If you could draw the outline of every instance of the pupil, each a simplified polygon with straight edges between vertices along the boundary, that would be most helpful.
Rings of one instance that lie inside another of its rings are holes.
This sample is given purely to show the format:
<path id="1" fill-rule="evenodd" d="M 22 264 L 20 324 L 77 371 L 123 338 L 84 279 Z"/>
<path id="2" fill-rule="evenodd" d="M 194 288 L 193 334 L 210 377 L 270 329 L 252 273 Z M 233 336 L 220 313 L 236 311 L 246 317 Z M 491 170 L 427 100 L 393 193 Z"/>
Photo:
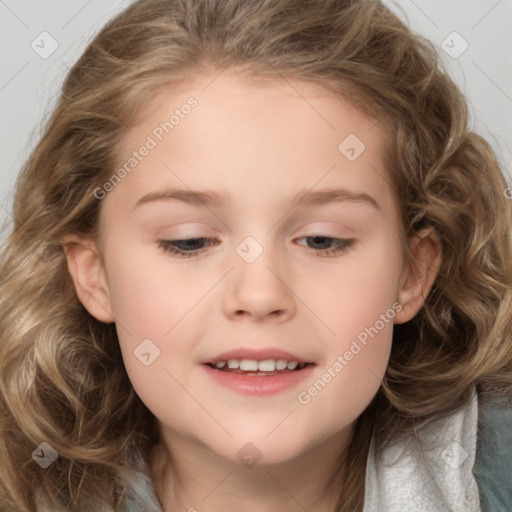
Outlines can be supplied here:
<path id="1" fill-rule="evenodd" d="M 316 236 L 312 237 L 315 244 L 323 246 L 322 248 L 326 248 L 330 245 L 330 238 L 322 236 Z"/>
<path id="2" fill-rule="evenodd" d="M 178 246 L 179 248 L 180 244 L 183 250 L 190 249 L 196 249 L 201 248 L 201 245 L 203 241 L 203 239 L 199 238 L 192 238 L 194 239 L 179 240 L 175 242 Z"/>

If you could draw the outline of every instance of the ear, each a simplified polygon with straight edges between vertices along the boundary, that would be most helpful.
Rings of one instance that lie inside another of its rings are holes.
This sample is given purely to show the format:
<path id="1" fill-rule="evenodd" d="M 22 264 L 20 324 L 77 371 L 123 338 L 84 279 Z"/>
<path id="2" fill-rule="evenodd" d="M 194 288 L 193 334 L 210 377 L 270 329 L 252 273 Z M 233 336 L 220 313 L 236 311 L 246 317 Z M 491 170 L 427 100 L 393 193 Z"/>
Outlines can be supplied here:
<path id="1" fill-rule="evenodd" d="M 97 246 L 94 242 L 72 235 L 65 237 L 62 241 L 63 247 L 67 262 L 68 269 L 73 281 L 78 298 L 91 315 L 101 322 L 110 323 L 114 321 L 111 305 L 107 282 L 101 257 Z"/>
<path id="2" fill-rule="evenodd" d="M 401 283 L 398 295 L 398 302 L 402 305 L 402 309 L 395 315 L 395 323 L 398 324 L 404 323 L 412 319 L 418 312 L 424 304 L 438 273 L 442 258 L 442 254 L 441 245 L 439 237 L 432 228 L 425 228 L 411 238 L 409 244 L 410 252 L 412 256 L 412 262 L 405 268 L 401 278 Z"/>

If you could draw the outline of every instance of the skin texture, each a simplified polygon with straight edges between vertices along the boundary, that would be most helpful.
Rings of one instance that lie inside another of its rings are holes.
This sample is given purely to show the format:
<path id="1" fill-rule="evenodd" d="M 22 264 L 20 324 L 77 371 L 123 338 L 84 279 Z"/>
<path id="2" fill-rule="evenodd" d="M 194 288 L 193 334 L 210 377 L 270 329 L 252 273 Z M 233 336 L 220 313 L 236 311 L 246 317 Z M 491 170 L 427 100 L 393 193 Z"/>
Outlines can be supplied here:
<path id="1" fill-rule="evenodd" d="M 125 364 L 135 390 L 159 421 L 163 439 L 151 455 L 156 494 L 167 511 L 174 504 L 203 511 L 231 510 L 270 511 L 326 510 L 324 487 L 351 436 L 354 422 L 375 395 L 384 375 L 390 351 L 393 324 L 409 321 L 419 311 L 437 273 L 440 255 L 437 239 L 428 231 L 409 241 L 417 263 L 413 268 L 405 268 L 399 233 L 398 210 L 383 162 L 384 135 L 379 124 L 352 109 L 349 104 L 310 84 L 279 81 L 254 84 L 227 70 L 219 76 L 202 76 L 165 90 L 153 98 L 119 150 L 119 162 L 126 161 L 154 130 L 193 95 L 199 104 L 160 140 L 157 144 L 101 202 L 101 243 L 70 236 L 66 253 L 79 298 L 91 314 L 104 323 L 115 321 Z M 247 396 L 214 384 L 199 363 L 228 349 L 277 347 L 316 363 L 311 378 L 289 389 L 269 396 Z M 307 405 L 299 402 L 296 395 L 309 387 L 348 350 L 355 338 L 395 304 L 400 310 Z M 322 205 L 294 206 L 289 197 L 300 191 L 317 191 L 331 186 L 369 194 L 379 203 L 378 209 L 365 201 L 342 201 Z M 176 200 L 158 200 L 134 207 L 141 196 L 170 187 L 198 190 L 214 190 L 226 195 L 221 205 L 195 205 Z M 159 248 L 158 241 L 210 237 L 218 243 L 202 248 L 198 257 L 180 258 Z M 310 236 L 355 239 L 347 251 L 326 255 Z M 147 367 L 133 354 L 138 345 L 148 337 L 160 349 L 160 356 Z M 247 263 L 235 250 L 248 235 L 254 238 L 264 251 L 253 263 Z M 356 134 L 367 148 L 352 162 L 337 147 L 350 134 Z M 250 441 L 262 453 L 259 462 L 249 469 L 240 462 L 237 452 Z"/>

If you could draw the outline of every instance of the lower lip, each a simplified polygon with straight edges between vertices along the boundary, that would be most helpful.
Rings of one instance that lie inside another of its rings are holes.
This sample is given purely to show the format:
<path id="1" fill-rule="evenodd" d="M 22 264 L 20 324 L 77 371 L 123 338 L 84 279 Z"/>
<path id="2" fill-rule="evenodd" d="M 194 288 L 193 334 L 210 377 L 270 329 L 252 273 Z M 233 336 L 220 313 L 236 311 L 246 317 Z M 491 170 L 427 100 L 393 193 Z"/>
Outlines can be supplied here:
<path id="1" fill-rule="evenodd" d="M 255 395 L 265 395 L 277 393 L 295 385 L 307 378 L 311 373 L 315 365 L 311 364 L 297 371 L 291 371 L 274 375 L 242 375 L 215 369 L 205 363 L 203 367 L 208 374 L 214 381 L 223 386 L 242 394 Z"/>

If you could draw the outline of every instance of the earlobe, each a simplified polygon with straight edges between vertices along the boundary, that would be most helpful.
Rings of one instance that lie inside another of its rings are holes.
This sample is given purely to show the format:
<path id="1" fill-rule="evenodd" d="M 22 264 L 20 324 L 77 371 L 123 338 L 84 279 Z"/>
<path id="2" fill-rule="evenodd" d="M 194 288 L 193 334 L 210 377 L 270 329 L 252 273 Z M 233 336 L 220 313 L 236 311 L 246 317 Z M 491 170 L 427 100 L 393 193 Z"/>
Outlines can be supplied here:
<path id="1" fill-rule="evenodd" d="M 402 309 L 395 315 L 395 323 L 399 324 L 404 323 L 414 318 L 424 304 L 427 297 L 437 276 L 442 260 L 442 251 L 439 237 L 432 228 L 426 228 L 412 237 L 409 244 L 412 261 L 408 268 L 404 269 L 401 285 L 398 296 L 398 302 L 402 305 Z"/>
<path id="2" fill-rule="evenodd" d="M 110 300 L 109 292 L 102 261 L 99 252 L 95 243 L 75 236 L 68 236 L 62 242 L 64 251 L 67 261 L 68 270 L 73 280 L 76 292 L 80 301 L 93 317 L 102 322 L 109 323 L 114 321 Z"/>

